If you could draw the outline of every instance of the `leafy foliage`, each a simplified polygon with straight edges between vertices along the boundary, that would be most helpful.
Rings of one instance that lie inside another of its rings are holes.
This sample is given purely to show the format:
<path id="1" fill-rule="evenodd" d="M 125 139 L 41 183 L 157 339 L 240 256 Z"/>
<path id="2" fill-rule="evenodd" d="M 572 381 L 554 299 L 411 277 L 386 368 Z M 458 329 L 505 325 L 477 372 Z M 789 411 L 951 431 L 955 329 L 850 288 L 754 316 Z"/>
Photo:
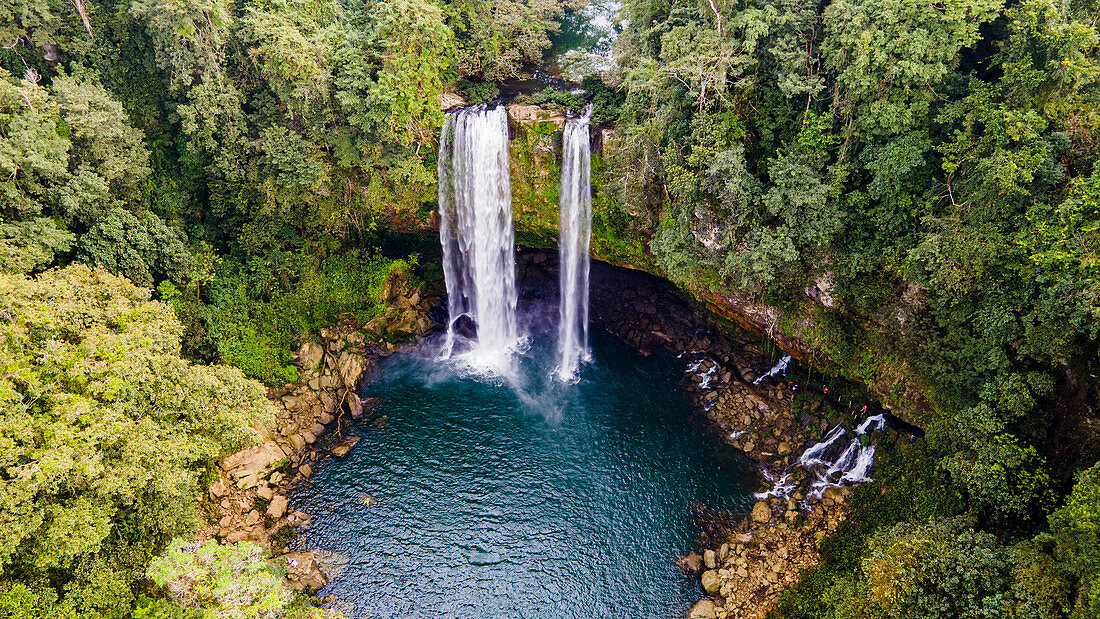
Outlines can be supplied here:
<path id="1" fill-rule="evenodd" d="M 132 583 L 139 579 L 146 552 L 196 524 L 195 506 L 203 490 L 198 483 L 201 472 L 214 458 L 256 440 L 251 425 L 270 423 L 273 411 L 261 386 L 230 367 L 192 365 L 179 356 L 182 327 L 169 306 L 148 299 L 148 292 L 101 270 L 76 266 L 46 272 L 32 280 L 20 275 L 0 275 L 0 306 L 3 314 L 0 392 L 0 470 L 6 485 L 0 517 L 0 562 L 6 579 L 2 586 L 10 600 L 25 600 L 38 611 L 53 607 L 82 616 L 123 616 L 130 606 Z"/>
<path id="2" fill-rule="evenodd" d="M 238 617 L 242 619 L 274 617 L 291 603 L 292 592 L 282 584 L 282 579 L 265 561 L 265 551 L 260 545 L 250 542 L 222 545 L 215 541 L 197 542 L 175 539 L 163 555 L 152 560 L 147 574 L 157 585 L 165 588 L 171 600 L 185 608 L 203 609 L 211 617 Z"/>

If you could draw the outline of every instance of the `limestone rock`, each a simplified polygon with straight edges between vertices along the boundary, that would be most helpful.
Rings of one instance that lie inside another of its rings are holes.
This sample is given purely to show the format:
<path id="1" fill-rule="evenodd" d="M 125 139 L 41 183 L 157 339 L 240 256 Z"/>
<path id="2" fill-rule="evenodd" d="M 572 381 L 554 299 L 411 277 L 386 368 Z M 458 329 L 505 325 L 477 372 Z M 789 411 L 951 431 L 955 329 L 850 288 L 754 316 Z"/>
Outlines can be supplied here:
<path id="1" fill-rule="evenodd" d="M 717 570 L 709 570 L 704 572 L 701 577 L 701 582 L 704 589 L 708 595 L 715 595 L 719 590 L 721 583 Z"/>
<path id="2" fill-rule="evenodd" d="M 309 478 L 312 474 L 312 467 L 308 464 L 302 464 L 299 468 L 299 473 L 305 478 Z"/>
<path id="3" fill-rule="evenodd" d="M 339 357 L 338 366 L 339 373 L 344 385 L 352 389 L 356 389 L 365 369 L 364 359 L 359 355 L 349 352 L 345 352 Z"/>
<path id="4" fill-rule="evenodd" d="M 688 619 L 717 619 L 716 609 L 714 603 L 707 598 L 696 603 L 689 612 Z"/>
<path id="5" fill-rule="evenodd" d="M 225 496 L 228 491 L 223 480 L 220 478 L 212 484 L 209 489 L 210 496 L 212 500 Z"/>
<path id="6" fill-rule="evenodd" d="M 301 451 L 304 447 L 306 443 L 303 437 L 299 434 L 293 434 L 289 439 L 292 447 L 295 452 Z"/>
<path id="7" fill-rule="evenodd" d="M 320 394 L 320 399 L 325 412 L 331 413 L 334 412 L 337 406 L 338 402 L 335 395 L 328 391 L 322 391 Z"/>
<path id="8" fill-rule="evenodd" d="M 766 501 L 758 501 L 752 509 L 751 516 L 754 521 L 758 523 L 766 523 L 770 521 L 772 514 L 771 508 Z"/>
<path id="9" fill-rule="evenodd" d="M 287 498 L 283 495 L 275 495 L 271 500 L 266 511 L 267 515 L 276 520 L 282 517 L 286 512 L 288 504 Z"/>
<path id="10" fill-rule="evenodd" d="M 257 496 L 261 499 L 266 501 L 270 501 L 274 494 L 272 489 L 266 485 L 264 485 L 257 488 Z"/>
<path id="11" fill-rule="evenodd" d="M 323 347 L 317 342 L 306 342 L 300 349 L 298 355 L 298 362 L 301 368 L 307 372 L 314 370 L 321 361 L 323 357 L 324 351 Z"/>
<path id="12" fill-rule="evenodd" d="M 253 476 L 257 476 L 263 471 L 271 467 L 287 456 L 280 447 L 272 441 L 267 441 L 259 446 L 243 450 L 227 456 L 223 459 L 221 464 L 223 469 L 229 472 L 231 476 L 238 479 Z"/>
<path id="13" fill-rule="evenodd" d="M 704 562 L 705 565 L 708 570 L 712 570 L 716 569 L 717 565 L 717 556 L 714 550 L 706 549 L 703 554 Z"/>

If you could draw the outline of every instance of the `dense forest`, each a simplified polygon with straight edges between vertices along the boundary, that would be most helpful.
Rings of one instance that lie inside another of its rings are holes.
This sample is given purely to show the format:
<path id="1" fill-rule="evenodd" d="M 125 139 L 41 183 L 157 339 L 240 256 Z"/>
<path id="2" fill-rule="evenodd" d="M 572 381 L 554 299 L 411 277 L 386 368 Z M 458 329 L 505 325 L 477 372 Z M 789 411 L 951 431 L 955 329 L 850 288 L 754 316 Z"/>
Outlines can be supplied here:
<path id="1" fill-rule="evenodd" d="M 651 268 L 693 293 L 729 295 L 783 309 L 787 328 L 929 430 L 921 445 L 888 463 L 882 482 L 853 507 L 855 517 L 822 546 L 824 563 L 785 596 L 779 614 L 789 617 L 1098 617 L 1100 610 L 1100 431 L 1094 411 L 1100 314 L 1099 5 L 1091 0 L 627 0 L 609 65 L 578 74 L 612 149 L 596 162 L 594 244 L 621 261 Z M 187 602 L 213 610 L 250 591 L 253 616 L 304 616 L 318 611 L 278 590 L 255 548 L 183 548 L 213 460 L 247 442 L 247 429 L 272 414 L 262 388 L 298 378 L 290 359 L 298 338 L 348 314 L 367 320 L 385 310 L 378 289 L 392 272 L 418 270 L 417 258 L 380 251 L 389 234 L 425 230 L 436 205 L 436 154 L 443 92 L 458 92 L 471 102 L 493 100 L 507 84 L 531 77 L 583 0 L 0 0 L 0 547 L 0 615 L 21 617 L 192 617 Z M 545 106 L 583 107 L 585 97 L 550 90 L 526 97 Z M 190 598 L 164 585 L 189 569 Z"/>

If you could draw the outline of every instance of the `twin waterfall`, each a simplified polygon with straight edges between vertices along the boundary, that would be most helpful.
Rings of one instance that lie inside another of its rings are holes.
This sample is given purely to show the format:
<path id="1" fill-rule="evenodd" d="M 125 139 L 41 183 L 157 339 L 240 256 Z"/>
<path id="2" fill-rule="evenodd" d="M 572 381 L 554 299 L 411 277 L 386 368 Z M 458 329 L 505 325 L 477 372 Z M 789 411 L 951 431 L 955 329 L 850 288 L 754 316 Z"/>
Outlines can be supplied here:
<path id="1" fill-rule="evenodd" d="M 501 373 L 509 367 L 509 358 L 519 341 L 516 313 L 517 300 L 508 144 L 508 116 L 502 105 L 492 109 L 480 104 L 448 114 L 442 130 L 438 162 L 440 233 L 447 292 L 449 321 L 443 354 L 446 358 L 458 353 L 457 345 L 467 346 L 461 353 L 475 367 Z M 560 209 L 560 275 L 561 293 L 557 375 L 564 380 L 574 380 L 580 362 L 587 360 L 589 247 L 591 220 L 590 161 L 588 112 L 583 118 L 567 120 L 564 136 Z"/>
<path id="2" fill-rule="evenodd" d="M 589 255 L 591 216 L 589 109 L 582 118 L 567 121 L 563 141 L 563 160 L 559 203 L 560 207 L 559 246 L 560 317 L 558 345 L 559 357 L 558 376 L 565 381 L 574 380 L 580 362 L 588 360 Z"/>
<path id="3" fill-rule="evenodd" d="M 514 262 L 514 239 L 508 157 L 508 122 L 506 110 L 501 107 L 491 110 L 478 106 L 448 116 L 442 130 L 438 163 L 438 190 L 442 252 L 448 300 L 449 325 L 444 353 L 449 356 L 455 344 L 456 324 L 466 316 L 476 325 L 477 343 L 473 350 L 478 365 L 497 366 L 505 361 L 518 339 L 516 316 L 517 299 Z"/>

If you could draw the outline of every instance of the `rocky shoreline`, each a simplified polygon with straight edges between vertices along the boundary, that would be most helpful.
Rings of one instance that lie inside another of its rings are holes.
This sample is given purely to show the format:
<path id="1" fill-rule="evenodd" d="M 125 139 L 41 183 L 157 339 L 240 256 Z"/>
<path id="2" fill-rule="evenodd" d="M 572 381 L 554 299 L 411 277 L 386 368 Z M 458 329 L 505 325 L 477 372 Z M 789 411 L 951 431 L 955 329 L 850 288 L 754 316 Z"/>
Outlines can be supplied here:
<path id="1" fill-rule="evenodd" d="M 198 533 L 201 539 L 217 538 L 225 542 L 252 541 L 270 549 L 273 562 L 286 569 L 286 585 L 297 591 L 321 589 L 338 570 L 341 557 L 336 553 L 319 549 L 299 549 L 294 542 L 299 529 L 310 527 L 311 515 L 289 507 L 289 496 L 295 486 L 309 482 L 316 463 L 326 458 L 346 456 L 359 440 L 346 432 L 353 420 L 370 419 L 375 402 L 359 398 L 361 383 L 381 358 L 402 349 L 402 343 L 426 334 L 432 327 L 428 312 L 439 303 L 439 298 L 422 298 L 420 288 L 411 288 L 405 279 L 390 279 L 381 291 L 388 311 L 363 325 L 349 319 L 321 330 L 318 337 L 303 343 L 293 360 L 300 369 L 299 381 L 268 390 L 268 397 L 278 409 L 274 428 L 256 428 L 259 438 L 258 445 L 224 456 L 215 469 L 216 475 L 202 507 L 210 524 Z"/>

